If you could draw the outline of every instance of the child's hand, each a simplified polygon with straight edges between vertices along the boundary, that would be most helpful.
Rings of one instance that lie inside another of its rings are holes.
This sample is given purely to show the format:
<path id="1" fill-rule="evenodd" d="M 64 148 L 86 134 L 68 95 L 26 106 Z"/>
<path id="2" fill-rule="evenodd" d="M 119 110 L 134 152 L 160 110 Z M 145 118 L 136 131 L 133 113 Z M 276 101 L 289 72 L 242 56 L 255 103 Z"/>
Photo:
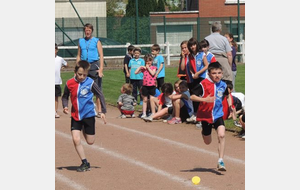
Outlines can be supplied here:
<path id="1" fill-rule="evenodd" d="M 205 98 L 206 102 L 214 102 L 216 98 L 215 96 L 211 96 L 211 94 L 210 94 Z"/>
<path id="2" fill-rule="evenodd" d="M 68 108 L 66 107 L 64 108 L 63 109 L 63 113 L 68 114 Z"/>
<path id="3" fill-rule="evenodd" d="M 101 118 L 104 122 L 105 125 L 107 123 L 105 114 L 104 113 L 100 113 L 100 116 Z"/>

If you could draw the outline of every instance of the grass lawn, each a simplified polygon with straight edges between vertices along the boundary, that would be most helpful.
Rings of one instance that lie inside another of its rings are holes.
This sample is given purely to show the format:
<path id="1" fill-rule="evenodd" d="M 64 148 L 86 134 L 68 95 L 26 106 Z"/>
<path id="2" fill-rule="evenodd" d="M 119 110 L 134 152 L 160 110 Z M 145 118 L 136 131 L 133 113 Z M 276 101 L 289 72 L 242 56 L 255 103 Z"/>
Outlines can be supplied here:
<path id="1" fill-rule="evenodd" d="M 116 106 L 116 102 L 120 94 L 120 89 L 123 84 L 125 81 L 123 70 L 105 70 L 105 67 L 104 70 L 104 76 L 102 82 L 102 87 L 105 98 L 107 104 Z M 245 64 L 238 64 L 237 66 L 236 87 L 235 85 L 236 91 L 237 92 L 241 92 L 245 94 Z M 165 82 L 169 82 L 173 84 L 178 79 L 176 75 L 177 75 L 177 67 L 167 67 L 166 69 L 166 73 Z M 61 76 L 62 78 L 63 83 L 61 86 L 63 91 L 66 81 L 74 76 L 74 72 L 62 72 Z M 240 129 L 239 127 L 235 127 L 233 123 L 232 119 L 225 121 L 226 129 L 235 131 L 239 131 Z M 142 106 L 138 105 L 136 108 L 137 112 L 142 110 Z"/>

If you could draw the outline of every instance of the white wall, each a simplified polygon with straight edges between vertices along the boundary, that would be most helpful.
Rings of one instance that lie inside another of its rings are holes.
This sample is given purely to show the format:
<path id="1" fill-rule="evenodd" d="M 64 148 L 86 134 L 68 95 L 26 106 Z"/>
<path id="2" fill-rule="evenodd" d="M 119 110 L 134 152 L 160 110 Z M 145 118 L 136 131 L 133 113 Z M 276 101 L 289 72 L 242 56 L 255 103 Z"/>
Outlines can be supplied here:
<path id="1" fill-rule="evenodd" d="M 81 18 L 82 17 L 106 17 L 106 2 L 73 2 L 73 4 L 77 11 Z M 55 18 L 69 18 L 76 17 L 77 19 L 77 15 L 70 2 L 55 2 Z"/>

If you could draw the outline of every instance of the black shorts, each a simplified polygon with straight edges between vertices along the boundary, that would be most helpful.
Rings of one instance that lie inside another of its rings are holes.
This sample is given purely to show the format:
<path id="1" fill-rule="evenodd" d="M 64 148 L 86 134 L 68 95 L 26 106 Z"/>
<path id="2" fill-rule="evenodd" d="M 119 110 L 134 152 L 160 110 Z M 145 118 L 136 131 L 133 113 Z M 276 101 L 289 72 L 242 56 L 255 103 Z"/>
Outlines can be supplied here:
<path id="1" fill-rule="evenodd" d="M 207 122 L 203 121 L 201 122 L 202 124 L 202 135 L 206 136 L 211 135 L 212 129 L 213 127 L 216 131 L 217 129 L 220 125 L 224 125 L 225 126 L 224 122 L 223 117 L 221 117 L 217 119 L 216 120 L 214 123 L 210 124 Z"/>
<path id="2" fill-rule="evenodd" d="M 91 135 L 95 135 L 95 117 L 91 117 L 89 118 L 85 118 L 80 121 L 77 121 L 72 118 L 71 119 L 71 131 L 73 130 L 77 130 L 81 131 L 83 126 L 84 128 L 85 135 L 86 134 Z"/>
<path id="3" fill-rule="evenodd" d="M 150 96 L 148 95 L 154 96 L 155 95 L 156 87 L 157 86 L 142 86 L 141 90 L 141 94 L 144 96 Z"/>
<path id="4" fill-rule="evenodd" d="M 171 106 L 172 107 L 168 107 L 168 114 L 172 114 L 173 112 L 173 107 Z M 166 105 L 163 105 L 162 108 L 163 109 L 167 107 Z"/>
<path id="5" fill-rule="evenodd" d="M 157 80 L 157 87 L 160 91 L 161 89 L 161 87 L 164 82 L 164 77 L 159 78 L 155 79 Z"/>
<path id="6" fill-rule="evenodd" d="M 60 97 L 61 95 L 61 86 L 59 85 L 55 85 L 55 97 Z"/>
<path id="7" fill-rule="evenodd" d="M 180 117 L 182 122 L 185 122 L 187 118 L 190 118 L 187 107 L 185 106 L 187 105 L 183 105 L 180 109 Z"/>

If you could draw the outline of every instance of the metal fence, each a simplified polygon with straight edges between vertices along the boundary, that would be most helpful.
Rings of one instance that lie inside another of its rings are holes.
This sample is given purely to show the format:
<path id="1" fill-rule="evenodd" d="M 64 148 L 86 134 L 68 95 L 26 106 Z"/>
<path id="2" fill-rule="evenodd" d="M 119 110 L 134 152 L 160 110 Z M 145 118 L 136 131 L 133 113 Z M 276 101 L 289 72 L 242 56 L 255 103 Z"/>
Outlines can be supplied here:
<path id="1" fill-rule="evenodd" d="M 183 40 L 187 40 L 195 36 L 199 41 L 211 33 L 211 24 L 215 21 L 220 21 L 222 24 L 222 33 L 231 32 L 234 36 L 236 42 L 239 34 L 241 39 L 240 44 L 245 38 L 245 17 L 240 17 L 240 25 L 238 33 L 237 17 L 202 18 L 201 17 L 195 18 L 167 18 L 163 16 L 161 17 L 140 17 L 138 21 L 139 25 L 136 29 L 136 17 L 104 17 L 106 18 L 95 17 L 81 18 L 84 23 L 91 23 L 94 27 L 93 35 L 97 37 L 103 37 L 112 39 L 126 46 L 127 43 L 139 45 L 144 44 L 164 44 L 167 42 L 170 44 L 177 44 L 170 47 L 168 54 L 180 54 L 180 49 L 179 45 Z M 84 36 L 82 22 L 77 18 L 55 18 L 55 42 L 61 46 L 67 42 L 75 40 Z M 239 56 L 245 55 L 240 46 L 239 51 Z M 163 54 L 166 54 L 167 48 L 161 48 Z M 242 57 L 238 57 L 239 61 L 243 60 Z M 137 39 L 137 33 L 139 34 Z M 77 45 L 75 42 L 73 45 Z"/>

